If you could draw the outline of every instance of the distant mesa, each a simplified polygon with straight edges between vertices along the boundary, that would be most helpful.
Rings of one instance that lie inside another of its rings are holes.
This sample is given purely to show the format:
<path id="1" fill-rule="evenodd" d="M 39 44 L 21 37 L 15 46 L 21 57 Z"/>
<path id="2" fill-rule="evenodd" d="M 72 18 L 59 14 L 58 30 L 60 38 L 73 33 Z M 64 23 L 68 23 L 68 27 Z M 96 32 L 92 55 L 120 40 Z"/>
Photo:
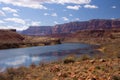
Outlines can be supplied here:
<path id="1" fill-rule="evenodd" d="M 85 21 L 77 22 L 73 22 L 62 24 L 57 25 L 53 26 L 31 26 L 26 30 L 25 30 L 20 33 L 27 35 L 40 35 L 40 36 L 44 35 L 59 34 L 73 33 L 80 30 L 103 30 L 110 29 L 114 29 L 118 28 L 116 29 L 120 28 L 120 20 L 118 19 L 112 19 L 114 20 L 110 19 L 91 19 L 93 20 Z"/>
<path id="2" fill-rule="evenodd" d="M 21 32 L 22 34 L 31 35 L 47 35 L 52 34 L 52 26 L 30 26 L 28 29 Z"/>

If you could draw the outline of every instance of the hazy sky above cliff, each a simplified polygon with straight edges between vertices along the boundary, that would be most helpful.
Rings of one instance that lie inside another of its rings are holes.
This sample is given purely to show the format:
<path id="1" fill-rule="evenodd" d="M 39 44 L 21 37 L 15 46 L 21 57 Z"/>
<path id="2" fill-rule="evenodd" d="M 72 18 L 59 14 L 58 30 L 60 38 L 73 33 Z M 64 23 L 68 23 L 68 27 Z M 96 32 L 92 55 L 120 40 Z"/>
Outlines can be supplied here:
<path id="1" fill-rule="evenodd" d="M 120 0 L 0 0 L 0 28 L 4 29 L 13 28 L 20 30 L 25 29 L 29 26 L 33 25 L 34 26 L 53 25 L 58 24 L 65 23 L 73 21 L 83 21 L 93 19 L 109 19 L 120 18 Z"/>

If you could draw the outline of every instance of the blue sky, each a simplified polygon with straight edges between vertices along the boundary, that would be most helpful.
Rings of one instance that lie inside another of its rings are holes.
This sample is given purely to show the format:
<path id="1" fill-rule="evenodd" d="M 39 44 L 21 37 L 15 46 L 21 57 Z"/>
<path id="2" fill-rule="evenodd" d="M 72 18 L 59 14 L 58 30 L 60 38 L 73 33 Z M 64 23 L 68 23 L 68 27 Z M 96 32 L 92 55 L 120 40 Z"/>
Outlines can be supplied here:
<path id="1" fill-rule="evenodd" d="M 53 25 L 65 23 L 75 21 L 84 21 L 92 19 L 113 19 L 120 18 L 120 0 L 0 0 L 0 29 L 6 29 L 13 28 L 19 30 L 23 30 L 29 27 L 30 26 L 49 26 L 47 25 L 53 26 Z"/>

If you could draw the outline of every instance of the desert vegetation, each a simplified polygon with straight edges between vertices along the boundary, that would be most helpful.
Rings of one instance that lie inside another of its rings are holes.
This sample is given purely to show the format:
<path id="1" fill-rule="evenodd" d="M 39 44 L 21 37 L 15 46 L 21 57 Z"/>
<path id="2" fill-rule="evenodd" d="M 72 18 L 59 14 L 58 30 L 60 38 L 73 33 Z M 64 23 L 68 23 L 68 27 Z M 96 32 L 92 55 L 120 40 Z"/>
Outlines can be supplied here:
<path id="1" fill-rule="evenodd" d="M 116 57 L 117 58 L 99 57 L 99 59 L 96 55 L 96 57 L 91 57 L 87 55 L 84 55 L 80 57 L 76 57 L 72 55 L 73 56 L 69 56 L 62 60 L 53 62 L 51 63 L 40 63 L 40 65 L 36 65 L 32 64 L 31 66 L 27 67 L 22 66 L 18 68 L 10 68 L 5 71 L 6 72 L 0 73 L 0 80 L 120 80 L 120 58 Z"/>

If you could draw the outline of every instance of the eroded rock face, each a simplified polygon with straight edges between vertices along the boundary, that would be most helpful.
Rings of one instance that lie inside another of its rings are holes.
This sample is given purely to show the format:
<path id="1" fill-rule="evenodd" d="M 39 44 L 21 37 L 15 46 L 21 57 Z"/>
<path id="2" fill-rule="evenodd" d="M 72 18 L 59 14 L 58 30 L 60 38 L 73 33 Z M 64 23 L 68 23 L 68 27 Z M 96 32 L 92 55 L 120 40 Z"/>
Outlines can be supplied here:
<path id="1" fill-rule="evenodd" d="M 90 20 L 88 25 L 88 29 L 96 30 L 97 29 L 107 29 L 116 28 L 120 28 L 120 20 L 111 20 L 97 19 L 92 19 L 94 20 Z"/>
<path id="2" fill-rule="evenodd" d="M 2 30 L 1 28 L 0 33 L 0 49 L 6 49 L 11 48 L 15 48 L 19 47 L 19 44 L 17 43 L 22 43 L 24 41 L 24 37 L 21 35 L 12 30 Z"/>
<path id="3" fill-rule="evenodd" d="M 28 29 L 23 31 L 22 34 L 33 35 L 47 35 L 56 34 L 71 33 L 81 30 L 98 30 L 109 29 L 120 28 L 120 20 L 112 20 L 98 19 L 93 19 L 93 20 L 78 22 L 73 22 L 62 24 L 56 25 L 52 27 L 50 26 L 32 26 L 28 28 Z"/>
<path id="4" fill-rule="evenodd" d="M 52 30 L 52 32 L 53 34 L 58 33 L 70 33 L 75 32 L 81 30 L 96 30 L 107 29 L 120 28 L 120 21 L 118 20 L 108 20 L 96 19 L 92 19 L 94 20 L 79 22 L 74 22 L 58 25 L 54 26 Z"/>
<path id="5" fill-rule="evenodd" d="M 68 33 L 77 32 L 75 31 L 86 29 L 88 25 L 88 22 L 86 21 L 84 22 L 72 22 L 58 25 L 56 25 L 52 28 L 52 32 L 53 34 L 60 33 Z"/>
<path id="6" fill-rule="evenodd" d="M 70 35 L 66 37 L 70 37 L 83 38 L 110 38 L 114 37 L 115 38 L 120 37 L 120 29 L 115 30 L 117 29 L 113 30 L 115 29 L 111 29 L 107 30 L 83 30 L 76 32 L 72 34 L 68 34 Z"/>

